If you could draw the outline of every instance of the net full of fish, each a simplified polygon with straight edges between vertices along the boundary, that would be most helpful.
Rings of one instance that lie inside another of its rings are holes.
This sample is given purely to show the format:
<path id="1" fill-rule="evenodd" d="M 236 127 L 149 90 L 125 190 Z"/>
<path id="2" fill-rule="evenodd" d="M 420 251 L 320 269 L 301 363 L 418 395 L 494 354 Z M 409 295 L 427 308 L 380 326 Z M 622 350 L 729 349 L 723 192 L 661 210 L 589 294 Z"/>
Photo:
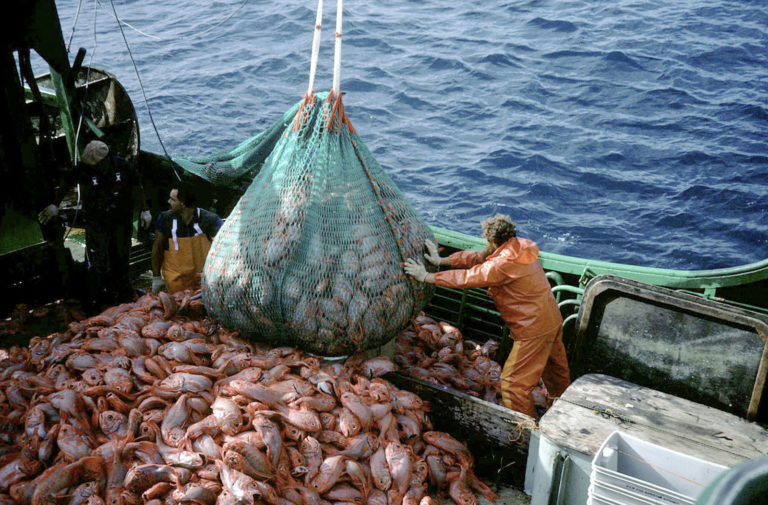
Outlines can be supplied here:
<path id="1" fill-rule="evenodd" d="M 492 338 L 482 344 L 464 338 L 460 330 L 447 322 L 438 321 L 422 313 L 413 320 L 412 324 L 398 335 L 395 344 L 394 360 L 401 373 L 435 384 L 447 386 L 487 401 L 501 405 L 500 382 L 502 367 L 495 359 L 500 343 Z M 532 392 L 535 406 L 545 408 L 549 405 L 546 387 L 541 380 Z"/>
<path id="2" fill-rule="evenodd" d="M 289 123 L 261 168 L 214 239 L 203 270 L 202 294 L 207 310 L 225 324 L 255 338 L 279 345 L 292 345 L 323 356 L 347 355 L 381 345 L 395 337 L 428 302 L 434 286 L 413 281 L 404 274 L 401 263 L 408 258 L 423 258 L 423 243 L 434 236 L 372 155 L 345 115 L 340 100 L 327 93 L 316 93 L 302 102 L 293 122 Z"/>
<path id="3" fill-rule="evenodd" d="M 475 505 L 477 492 L 492 500 L 496 495 L 472 472 L 474 458 L 466 446 L 446 433 L 432 431 L 427 406 L 417 395 L 397 388 L 379 377 L 395 367 L 387 358 L 355 355 L 342 364 L 324 365 L 316 358 L 290 347 L 274 348 L 246 341 L 213 320 L 202 317 L 202 304 L 187 293 L 147 295 L 134 302 L 113 307 L 94 317 L 70 324 L 65 332 L 34 338 L 28 347 L 10 347 L 0 365 L 0 502 L 30 505 L 174 504 L 221 505 L 323 505 L 328 503 L 434 505 L 434 494 L 446 491 L 458 505 Z"/>

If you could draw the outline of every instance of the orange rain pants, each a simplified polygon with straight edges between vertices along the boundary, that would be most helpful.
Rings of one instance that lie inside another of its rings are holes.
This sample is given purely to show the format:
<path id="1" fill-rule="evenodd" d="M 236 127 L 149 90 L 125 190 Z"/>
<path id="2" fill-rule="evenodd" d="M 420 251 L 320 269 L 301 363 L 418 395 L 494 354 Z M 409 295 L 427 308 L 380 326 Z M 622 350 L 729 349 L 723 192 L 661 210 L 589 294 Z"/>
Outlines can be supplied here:
<path id="1" fill-rule="evenodd" d="M 477 251 L 463 251 L 452 254 L 449 258 L 452 269 L 435 273 L 436 285 L 452 288 L 487 288 L 515 343 L 502 371 L 501 386 L 502 399 L 506 407 L 537 418 L 531 393 L 541 377 L 549 390 L 551 396 L 560 396 L 570 383 L 569 370 L 562 338 L 562 317 L 546 276 L 538 260 L 538 247 L 534 242 L 523 238 L 513 237 L 503 244 L 485 259 Z"/>
<path id="2" fill-rule="evenodd" d="M 558 326 L 556 330 L 536 338 L 515 341 L 512 349 L 504 365 L 501 376 L 501 394 L 504 406 L 528 415 L 536 419 L 538 416 L 533 403 L 532 392 L 541 378 L 547 388 L 550 397 L 559 397 L 570 384 L 570 374 L 565 350 L 562 339 L 562 326 Z"/>

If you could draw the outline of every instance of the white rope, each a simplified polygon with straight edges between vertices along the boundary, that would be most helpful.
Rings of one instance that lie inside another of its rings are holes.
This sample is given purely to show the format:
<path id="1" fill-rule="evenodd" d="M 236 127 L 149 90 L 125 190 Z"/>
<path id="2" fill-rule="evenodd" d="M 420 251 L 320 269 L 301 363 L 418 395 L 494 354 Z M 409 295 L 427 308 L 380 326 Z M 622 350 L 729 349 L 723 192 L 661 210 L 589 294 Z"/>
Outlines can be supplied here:
<path id="1" fill-rule="evenodd" d="M 312 48 L 310 68 L 309 81 L 307 92 L 308 98 L 314 92 L 314 82 L 316 71 L 319 54 L 319 50 L 321 37 L 322 17 L 323 5 L 323 0 L 318 0 L 318 4 L 316 18 Z"/>
<path id="2" fill-rule="evenodd" d="M 83 103 L 87 96 L 90 83 L 90 74 L 97 45 L 97 13 L 96 2 L 94 2 L 93 31 L 93 48 L 90 52 L 90 59 L 87 68 L 85 80 L 85 90 L 83 94 Z M 78 146 L 85 112 L 82 102 L 79 107 L 80 111 L 75 135 L 74 150 L 74 164 L 77 165 L 80 157 L 80 152 Z M 75 207 L 75 211 L 72 222 L 70 223 L 64 236 L 63 240 L 67 240 L 71 232 L 77 225 L 77 221 L 81 204 L 81 192 L 80 183 L 76 184 L 77 199 Z M 75 32 L 75 27 L 80 9 L 79 3 L 75 23 L 72 30 L 72 36 Z M 66 50 L 69 52 L 69 44 L 71 44 L 72 38 L 71 36 Z"/>
<path id="3" fill-rule="evenodd" d="M 146 108 L 149 118 L 157 137 L 159 143 L 168 161 L 172 160 L 163 142 L 158 130 L 151 111 L 145 89 L 137 66 L 123 29 L 121 24 L 118 20 L 118 27 L 125 44 L 128 53 L 136 74 L 137 78 L 145 103 Z M 176 169 L 176 165 L 172 163 L 171 166 L 173 172 L 177 179 L 177 180 L 181 181 L 181 177 Z M 119 20 L 114 4 L 114 0 L 109 0 L 115 19 Z"/>
<path id="4" fill-rule="evenodd" d="M 342 7 L 343 0 L 337 0 L 336 26 L 335 39 L 334 64 L 333 87 L 334 98 L 339 99 L 340 87 L 341 59 L 342 18 L 343 5 Z"/>
<path id="5" fill-rule="evenodd" d="M 73 37 L 75 33 L 76 27 L 78 21 L 81 8 L 82 4 L 82 0 L 79 0 L 72 27 L 69 39 L 67 45 L 67 53 L 69 53 Z"/>
<path id="6" fill-rule="evenodd" d="M 90 53 L 90 57 L 86 73 L 85 82 L 85 90 L 83 94 L 83 103 L 87 96 L 90 83 L 90 74 L 97 46 L 97 18 L 98 10 L 96 7 L 96 2 L 94 2 L 93 23 L 93 48 Z M 78 144 L 83 122 L 85 111 L 82 103 L 80 104 L 80 113 L 76 130 L 75 139 L 75 152 L 74 163 L 77 164 L 80 156 Z"/>
<path id="7" fill-rule="evenodd" d="M 146 33 L 120 18 L 116 14 L 110 13 L 117 22 L 128 27 L 134 31 L 146 37 L 156 40 L 165 42 L 183 40 L 190 40 L 204 35 L 216 29 L 228 21 L 247 4 L 249 0 L 243 0 L 243 2 L 230 14 L 220 22 L 200 32 L 189 35 L 171 38 L 165 38 Z"/>

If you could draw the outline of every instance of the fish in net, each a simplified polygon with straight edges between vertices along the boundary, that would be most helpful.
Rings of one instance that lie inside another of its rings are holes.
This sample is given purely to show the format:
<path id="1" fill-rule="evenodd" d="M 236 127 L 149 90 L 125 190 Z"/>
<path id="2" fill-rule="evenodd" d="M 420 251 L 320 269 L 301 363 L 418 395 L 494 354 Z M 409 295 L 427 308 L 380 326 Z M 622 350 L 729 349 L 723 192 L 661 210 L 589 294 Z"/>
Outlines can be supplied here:
<path id="1" fill-rule="evenodd" d="M 246 334 L 283 345 L 294 345 L 311 352 L 326 355 L 341 355 L 378 346 L 394 337 L 429 300 L 433 286 L 415 282 L 404 274 L 401 263 L 408 257 L 423 257 L 423 241 L 435 238 L 356 133 L 344 111 L 341 97 L 330 92 L 313 94 L 301 102 L 293 124 L 288 127 L 213 241 L 203 272 L 203 300 L 210 313 Z"/>

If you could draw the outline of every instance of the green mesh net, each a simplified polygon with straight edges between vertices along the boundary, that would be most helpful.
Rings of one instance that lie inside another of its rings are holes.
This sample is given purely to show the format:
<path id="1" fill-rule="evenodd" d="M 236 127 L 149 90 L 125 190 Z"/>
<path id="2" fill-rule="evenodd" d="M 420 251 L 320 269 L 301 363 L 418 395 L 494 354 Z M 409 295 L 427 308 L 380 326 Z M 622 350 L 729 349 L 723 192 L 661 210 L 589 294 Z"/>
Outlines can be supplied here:
<path id="1" fill-rule="evenodd" d="M 216 236 L 203 271 L 203 299 L 208 311 L 226 324 L 241 330 L 244 334 L 281 345 L 292 345 L 325 356 L 348 354 L 380 345 L 396 336 L 431 298 L 433 285 L 417 283 L 404 274 L 401 263 L 408 257 L 423 259 L 424 240 L 435 238 L 356 134 L 344 112 L 341 98 L 333 99 L 332 93 L 318 93 L 295 106 L 295 119 L 281 131 L 268 158 Z"/>
<path id="2" fill-rule="evenodd" d="M 271 153 L 280 137 L 292 122 L 301 104 L 296 104 L 268 129 L 257 135 L 248 139 L 235 147 L 206 157 L 194 158 L 172 158 L 174 162 L 188 172 L 198 176 L 215 185 L 236 188 L 242 185 L 250 183 L 261 168 L 265 160 Z"/>

